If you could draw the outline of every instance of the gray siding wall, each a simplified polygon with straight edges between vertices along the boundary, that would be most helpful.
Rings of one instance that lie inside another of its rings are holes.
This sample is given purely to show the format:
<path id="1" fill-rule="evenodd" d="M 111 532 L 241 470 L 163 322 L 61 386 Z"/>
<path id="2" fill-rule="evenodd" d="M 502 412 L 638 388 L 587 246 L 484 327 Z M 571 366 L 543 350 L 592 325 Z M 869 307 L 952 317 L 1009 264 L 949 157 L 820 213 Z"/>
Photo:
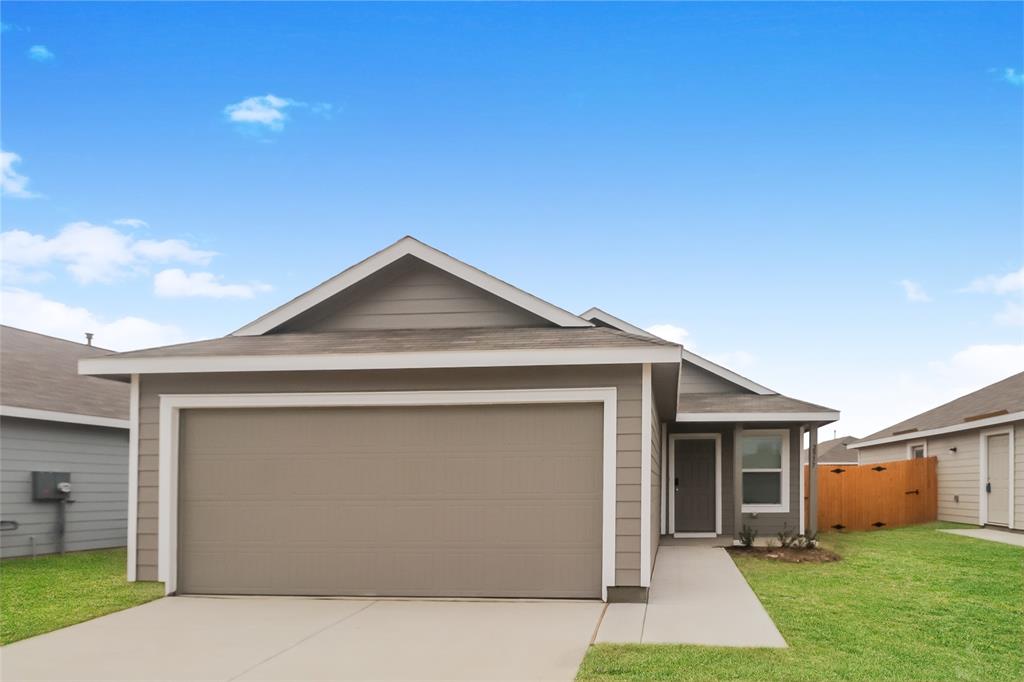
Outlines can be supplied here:
<path id="1" fill-rule="evenodd" d="M 925 442 L 927 455 L 937 457 L 938 520 L 974 524 L 979 523 L 981 432 L 988 429 L 974 429 L 967 431 L 923 439 L 916 439 L 860 449 L 860 465 L 907 459 L 908 443 Z M 1024 421 L 1013 423 L 1015 442 L 1014 524 L 1016 528 L 1024 528 Z M 954 446 L 957 450 L 955 454 L 949 452 Z"/>
<path id="2" fill-rule="evenodd" d="M 663 474 L 661 470 L 662 433 L 661 424 L 652 398 L 651 405 L 651 413 L 649 417 L 651 425 L 651 489 L 650 544 L 651 566 L 653 570 L 660 540 L 660 530 L 662 509 L 661 500 L 661 478 Z"/>
<path id="3" fill-rule="evenodd" d="M 444 328 L 549 326 L 546 321 L 494 295 L 425 263 L 402 266 L 404 272 L 391 280 L 377 283 L 356 298 L 351 293 L 341 295 L 337 301 L 325 302 L 316 312 L 319 317 L 306 315 L 286 327 L 291 330 L 318 331 Z"/>
<path id="4" fill-rule="evenodd" d="M 128 430 L 6 417 L 0 419 L 0 519 L 19 523 L 18 530 L 0 531 L 0 554 L 4 557 L 31 555 L 33 538 L 37 554 L 56 552 L 57 503 L 32 501 L 31 471 L 58 471 L 71 473 L 73 504 L 68 504 L 65 540 L 66 551 L 125 546 L 127 538 L 128 480 Z"/>
<path id="5" fill-rule="evenodd" d="M 747 390 L 721 377 L 688 362 L 682 360 L 680 379 L 680 393 L 751 393 Z"/>
<path id="6" fill-rule="evenodd" d="M 337 372 L 283 372 L 181 375 L 148 375 L 140 378 L 138 549 L 138 580 L 157 580 L 158 465 L 159 394 L 192 393 L 418 390 L 498 389 L 584 387 L 616 387 L 618 391 L 616 527 L 616 586 L 636 586 L 640 584 L 641 462 L 641 365 L 618 365 L 613 366 L 541 367 Z"/>
<path id="7" fill-rule="evenodd" d="M 784 427 L 790 430 L 789 459 L 789 493 L 790 507 L 788 513 L 759 513 L 756 519 L 752 514 L 743 514 L 743 523 L 757 530 L 760 538 L 771 538 L 785 527 L 794 530 L 799 530 L 800 484 L 800 427 Z M 721 435 L 722 453 L 722 536 L 734 535 L 734 514 L 733 477 L 734 431 L 732 425 L 669 424 L 668 433 L 700 433 L 717 434 Z M 758 425 L 757 429 L 784 428 L 779 426 L 765 425 Z M 668 486 L 668 495 L 674 494 L 673 486 Z"/>

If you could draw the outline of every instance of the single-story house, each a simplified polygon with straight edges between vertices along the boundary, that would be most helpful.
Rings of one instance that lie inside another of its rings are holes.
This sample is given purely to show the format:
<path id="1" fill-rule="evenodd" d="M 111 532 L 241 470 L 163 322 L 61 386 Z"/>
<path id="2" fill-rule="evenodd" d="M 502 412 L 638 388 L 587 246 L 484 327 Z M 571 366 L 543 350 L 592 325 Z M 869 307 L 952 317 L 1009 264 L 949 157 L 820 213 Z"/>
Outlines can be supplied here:
<path id="1" fill-rule="evenodd" d="M 789 398 L 596 309 L 577 316 L 408 236 L 223 338 L 82 360 L 81 373 L 130 382 L 132 411 L 129 575 L 134 579 L 164 581 L 168 593 L 233 594 L 560 597 L 645 601 L 660 538 L 674 533 L 732 539 L 746 523 L 768 534 L 784 526 L 798 528 L 803 500 L 798 466 L 802 434 L 839 418 L 835 410 Z"/>
<path id="2" fill-rule="evenodd" d="M 888 427 L 856 442 L 861 465 L 897 460 L 930 457 L 937 457 L 938 519 L 946 521 L 1024 529 L 1024 372 L 1022 372 Z"/>
<path id="3" fill-rule="evenodd" d="M 128 473 L 129 389 L 124 384 L 77 374 L 79 359 L 109 355 L 111 351 L 6 326 L 0 326 L 0 491 L 0 556 L 7 557 L 122 546 L 126 545 L 128 509 Z M 40 474 L 56 474 L 71 487 L 69 494 L 49 490 L 45 495 L 54 499 L 38 500 L 43 494 L 33 488 L 33 471 L 41 484 Z M 60 502 L 56 497 L 66 497 L 67 503 Z M 61 533 L 61 513 L 65 516 Z"/>
<path id="4" fill-rule="evenodd" d="M 859 439 L 851 436 L 845 436 L 818 443 L 816 460 L 818 464 L 851 465 L 856 465 L 859 461 L 857 448 L 848 446 Z M 807 465 L 808 457 L 808 448 L 803 448 L 802 462 Z"/>

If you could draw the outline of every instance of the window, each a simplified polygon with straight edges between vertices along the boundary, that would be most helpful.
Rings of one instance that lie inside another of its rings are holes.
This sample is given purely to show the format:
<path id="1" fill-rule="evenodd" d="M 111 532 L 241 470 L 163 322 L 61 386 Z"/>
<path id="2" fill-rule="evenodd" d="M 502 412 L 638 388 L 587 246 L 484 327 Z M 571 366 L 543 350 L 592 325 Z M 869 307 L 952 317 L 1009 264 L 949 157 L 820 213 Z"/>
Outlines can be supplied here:
<path id="1" fill-rule="evenodd" d="M 926 445 L 923 441 L 918 443 L 912 443 L 908 445 L 908 459 L 919 459 L 927 456 Z"/>
<path id="2" fill-rule="evenodd" d="M 744 431 L 741 436 L 742 460 L 742 483 L 743 491 L 742 512 L 789 512 L 789 506 L 789 433 L 784 430 Z"/>

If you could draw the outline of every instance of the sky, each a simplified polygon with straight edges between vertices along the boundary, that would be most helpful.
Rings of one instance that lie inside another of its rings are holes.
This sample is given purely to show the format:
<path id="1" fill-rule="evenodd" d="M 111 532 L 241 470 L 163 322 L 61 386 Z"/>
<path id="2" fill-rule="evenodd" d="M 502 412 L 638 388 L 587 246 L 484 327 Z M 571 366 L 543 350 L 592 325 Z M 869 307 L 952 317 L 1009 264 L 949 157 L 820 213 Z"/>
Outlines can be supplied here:
<path id="1" fill-rule="evenodd" d="M 3 279 L 2 322 L 75 340 L 92 331 L 97 345 L 121 350 L 224 335 L 408 233 L 574 313 L 595 306 L 657 332 L 782 393 L 842 410 L 842 420 L 821 434 L 862 436 L 1024 368 L 1024 12 L 1020 3 L 581 4 L 1 3 L 0 57 L 3 185 L 0 249 Z"/>

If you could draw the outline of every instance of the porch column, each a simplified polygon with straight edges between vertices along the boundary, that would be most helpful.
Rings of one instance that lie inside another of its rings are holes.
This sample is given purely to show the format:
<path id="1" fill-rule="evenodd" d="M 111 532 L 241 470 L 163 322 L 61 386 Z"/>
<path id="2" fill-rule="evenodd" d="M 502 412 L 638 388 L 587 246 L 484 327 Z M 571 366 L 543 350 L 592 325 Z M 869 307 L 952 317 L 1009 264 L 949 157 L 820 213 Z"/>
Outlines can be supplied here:
<path id="1" fill-rule="evenodd" d="M 741 435 L 743 428 L 742 424 L 734 425 L 733 440 L 733 515 L 734 539 L 738 541 L 742 530 L 743 521 L 742 516 L 742 452 Z"/>
<path id="2" fill-rule="evenodd" d="M 808 516 L 806 528 L 806 534 L 813 537 L 818 531 L 818 524 L 817 520 L 818 512 L 817 459 L 818 426 L 811 423 L 808 427 L 809 440 L 808 451 Z"/>

